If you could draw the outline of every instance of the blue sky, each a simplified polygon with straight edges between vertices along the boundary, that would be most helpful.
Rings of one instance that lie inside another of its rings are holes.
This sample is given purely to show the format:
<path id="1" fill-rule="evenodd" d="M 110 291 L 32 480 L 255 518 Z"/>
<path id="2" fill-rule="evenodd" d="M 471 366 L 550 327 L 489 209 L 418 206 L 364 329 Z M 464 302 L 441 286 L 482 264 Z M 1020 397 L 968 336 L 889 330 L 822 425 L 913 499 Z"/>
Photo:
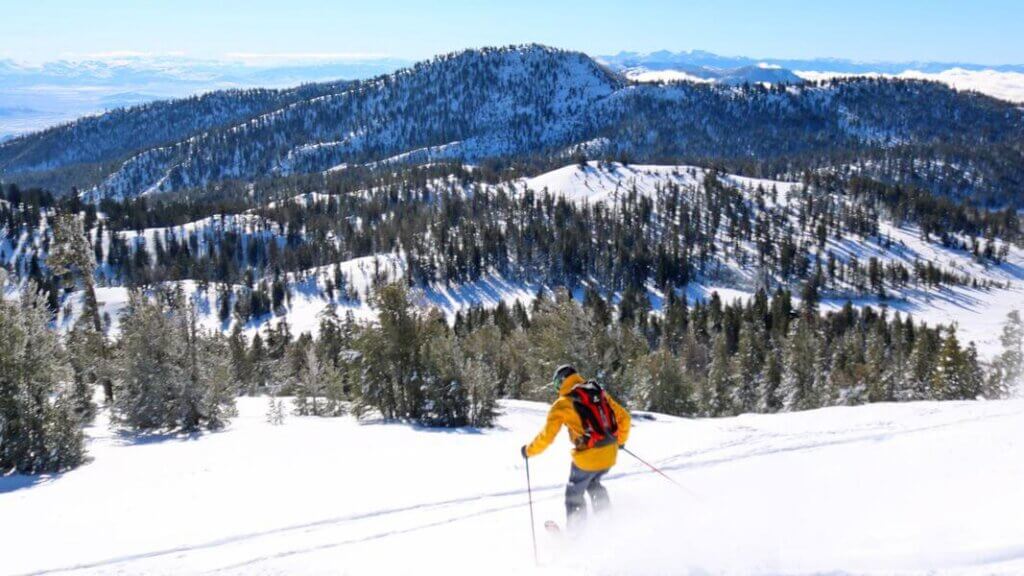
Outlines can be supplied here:
<path id="1" fill-rule="evenodd" d="M 627 49 L 635 51 L 702 49 L 726 55 L 789 58 L 830 56 L 866 60 L 934 60 L 997 64 L 1024 64 L 1024 0 L 760 0 L 678 1 L 656 0 L 550 0 L 460 1 L 364 0 L 360 2 L 309 0 L 0 0 L 5 25 L 0 33 L 0 56 L 30 62 L 117 52 L 180 53 L 198 57 L 221 57 L 228 54 L 384 55 L 414 59 L 468 47 L 539 42 L 601 55 Z"/>

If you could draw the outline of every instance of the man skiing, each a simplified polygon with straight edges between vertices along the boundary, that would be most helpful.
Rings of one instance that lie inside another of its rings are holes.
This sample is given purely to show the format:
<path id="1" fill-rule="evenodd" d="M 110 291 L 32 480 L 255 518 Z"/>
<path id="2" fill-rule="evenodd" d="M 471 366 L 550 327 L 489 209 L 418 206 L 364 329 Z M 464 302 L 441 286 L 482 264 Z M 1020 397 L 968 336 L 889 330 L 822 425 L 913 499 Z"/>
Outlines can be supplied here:
<path id="1" fill-rule="evenodd" d="M 559 397 L 550 408 L 544 428 L 531 443 L 520 448 L 523 459 L 539 455 L 554 441 L 563 424 L 568 428 L 570 440 L 573 444 L 571 470 L 566 492 L 567 527 L 570 531 L 577 530 L 585 520 L 587 515 L 584 493 L 589 493 L 595 513 L 608 508 L 609 500 L 601 479 L 616 462 L 618 449 L 624 446 L 629 434 L 631 421 L 629 413 L 594 381 L 587 381 L 570 365 L 562 365 L 554 372 L 552 384 L 558 387 Z"/>

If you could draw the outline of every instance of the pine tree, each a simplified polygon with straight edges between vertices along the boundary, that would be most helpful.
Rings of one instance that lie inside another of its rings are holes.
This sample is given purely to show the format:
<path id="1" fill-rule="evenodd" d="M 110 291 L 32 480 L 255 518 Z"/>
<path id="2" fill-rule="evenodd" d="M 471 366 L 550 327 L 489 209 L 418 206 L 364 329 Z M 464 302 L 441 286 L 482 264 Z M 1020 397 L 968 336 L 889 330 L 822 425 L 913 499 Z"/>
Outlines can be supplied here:
<path id="1" fill-rule="evenodd" d="M 865 374 L 868 402 L 881 402 L 893 399 L 893 386 L 891 367 L 888 362 L 887 355 L 888 346 L 885 340 L 884 328 L 885 324 L 881 321 L 875 322 L 876 329 L 872 330 L 867 339 L 865 358 Z"/>
<path id="2" fill-rule="evenodd" d="M 818 369 L 818 347 L 814 332 L 806 316 L 802 316 L 795 323 L 787 343 L 784 362 L 785 369 L 782 384 L 781 395 L 784 407 L 789 410 L 804 410 L 818 407 L 817 387 Z"/>
<path id="3" fill-rule="evenodd" d="M 732 372 L 735 394 L 733 400 L 736 409 L 741 413 L 750 413 L 758 411 L 760 401 L 764 394 L 764 385 L 763 362 L 761 344 L 764 340 L 764 334 L 752 323 L 745 323 L 740 333 L 737 352 L 733 359 Z"/>
<path id="4" fill-rule="evenodd" d="M 209 334 L 199 327 L 196 311 L 179 291 L 150 298 L 140 291 L 130 293 L 128 312 L 122 320 L 122 334 L 117 357 L 117 392 L 114 405 L 117 421 L 131 429 L 140 431 L 217 429 L 223 427 L 234 413 L 234 399 L 236 392 L 227 343 L 222 336 Z"/>
<path id="5" fill-rule="evenodd" d="M 71 374 L 57 334 L 48 327 L 50 312 L 45 299 L 33 283 L 22 288 L 20 301 L 16 304 L 0 298 L 0 475 L 13 471 L 26 474 L 57 472 L 78 466 L 85 458 L 84 439 L 70 394 L 64 386 Z M 0 277 L 0 294 L 5 290 L 4 280 Z"/>
<path id="6" fill-rule="evenodd" d="M 693 395 L 693 391 L 686 378 L 680 360 L 664 346 L 635 362 L 629 372 L 629 377 L 634 383 L 634 396 L 636 404 L 640 409 L 682 416 L 695 415 L 699 409 Z"/>
<path id="7" fill-rule="evenodd" d="M 66 335 L 66 348 L 70 365 L 72 369 L 72 385 L 70 389 L 70 400 L 79 419 L 84 423 L 92 422 L 96 414 L 97 407 L 93 397 L 97 380 L 109 380 L 112 376 L 109 365 L 103 361 L 103 348 L 102 335 L 79 323 Z"/>
<path id="8" fill-rule="evenodd" d="M 727 416 L 733 414 L 733 381 L 725 333 L 720 333 L 715 339 L 712 351 L 712 358 L 708 374 L 708 382 L 705 397 L 702 401 L 705 413 L 712 416 Z"/>
<path id="9" fill-rule="evenodd" d="M 266 415 L 266 420 L 269 424 L 277 426 L 283 424 L 285 420 L 285 413 L 283 401 L 274 397 L 273 395 L 267 395 L 268 403 Z"/>
<path id="10" fill-rule="evenodd" d="M 468 405 L 469 397 L 462 371 L 462 354 L 454 335 L 438 312 L 434 312 L 435 316 L 424 323 L 423 340 L 423 407 L 418 418 L 420 422 L 433 426 L 461 426 L 467 424 Z"/>
<path id="11" fill-rule="evenodd" d="M 170 317 L 170 311 L 162 299 L 149 299 L 141 291 L 132 291 L 129 296 L 128 309 L 121 322 L 121 337 L 117 353 L 118 371 L 115 392 L 114 410 L 117 421 L 133 430 L 153 430 L 176 428 L 179 404 L 176 396 L 177 388 L 186 377 L 182 361 L 184 357 L 181 341 Z"/>
<path id="12" fill-rule="evenodd" d="M 1019 311 L 1014 310 L 1009 313 L 1001 334 L 1000 339 L 1003 350 L 994 363 L 995 371 L 990 380 L 988 395 L 992 397 L 1003 397 L 1024 381 L 1024 322 Z"/>
<path id="13" fill-rule="evenodd" d="M 467 425 L 475 427 L 491 427 L 498 414 L 497 410 L 496 389 L 493 375 L 487 364 L 479 360 L 471 358 L 466 360 L 461 370 L 467 395 L 466 414 L 465 419 Z"/>
<path id="14" fill-rule="evenodd" d="M 947 336 L 942 342 L 932 376 L 931 390 L 933 399 L 943 400 L 962 399 L 973 399 L 980 391 L 981 386 L 975 369 L 977 364 L 976 353 L 963 349 L 960 345 L 954 328 L 949 326 Z"/>
<path id="15" fill-rule="evenodd" d="M 783 369 L 779 354 L 774 348 L 770 348 L 767 352 L 763 370 L 764 392 L 760 404 L 760 409 L 770 413 L 782 410 L 785 406 L 785 398 L 783 395 L 785 391 L 782 386 L 783 376 Z"/>
<path id="16" fill-rule="evenodd" d="M 534 314 L 531 320 L 528 335 L 532 375 L 531 381 L 538 384 L 527 397 L 540 400 L 550 398 L 552 391 L 549 384 L 550 374 L 558 365 L 570 362 L 584 375 L 604 381 L 606 376 L 602 373 L 603 359 L 598 349 L 612 347 L 611 343 L 607 341 L 604 327 L 595 325 L 591 316 L 565 293 L 561 291 L 553 300 L 545 298 L 540 304 L 534 303 Z"/>
<path id="17" fill-rule="evenodd" d="M 365 329 L 355 343 L 362 356 L 362 388 L 355 408 L 358 416 L 375 408 L 385 419 L 418 419 L 420 415 L 422 391 L 419 380 L 421 373 L 419 320 L 408 299 L 405 287 L 398 285 L 390 285 L 381 288 L 376 294 L 375 305 L 378 310 L 379 326 Z"/>
<path id="18" fill-rule="evenodd" d="M 55 219 L 53 225 L 53 241 L 46 263 L 57 276 L 76 275 L 81 281 L 83 288 L 83 309 L 81 319 L 94 333 L 88 346 L 76 348 L 76 352 L 88 353 L 89 357 L 79 359 L 78 366 L 83 369 L 89 371 L 88 367 L 103 367 L 108 363 L 110 356 L 103 327 L 95 285 L 96 260 L 93 249 L 84 231 L 82 222 L 76 214 L 62 214 Z M 79 381 L 93 380 L 101 382 L 108 404 L 113 398 L 113 385 L 109 375 L 92 373 L 76 376 Z M 89 408 L 80 406 L 84 413 L 93 413 Z"/>
<path id="19" fill-rule="evenodd" d="M 358 417 L 376 410 L 383 418 L 408 420 L 431 426 L 489 425 L 494 413 L 494 382 L 485 380 L 480 366 L 467 363 L 459 342 L 441 314 L 437 312 L 422 315 L 412 307 L 403 284 L 384 285 L 377 293 L 376 304 L 379 311 L 379 325 L 364 328 L 354 342 L 359 354 L 362 386 L 353 408 Z"/>
<path id="20" fill-rule="evenodd" d="M 322 362 L 314 346 L 308 346 L 302 355 L 302 363 L 293 387 L 295 391 L 295 414 L 302 416 L 332 416 L 341 415 L 344 406 L 340 403 L 342 380 L 340 374 L 332 362 Z"/>

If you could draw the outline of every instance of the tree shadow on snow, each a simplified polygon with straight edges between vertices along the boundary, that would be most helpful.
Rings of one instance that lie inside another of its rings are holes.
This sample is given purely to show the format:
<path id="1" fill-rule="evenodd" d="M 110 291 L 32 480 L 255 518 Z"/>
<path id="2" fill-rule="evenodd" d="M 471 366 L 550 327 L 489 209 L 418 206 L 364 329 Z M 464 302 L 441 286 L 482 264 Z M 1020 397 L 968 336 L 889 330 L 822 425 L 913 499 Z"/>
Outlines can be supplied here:
<path id="1" fill-rule="evenodd" d="M 171 441 L 193 441 L 205 436 L 218 433 L 219 431 L 185 432 L 151 432 L 143 433 L 121 430 L 114 432 L 119 445 L 128 446 L 155 444 Z"/>
<path id="2" fill-rule="evenodd" d="M 55 474 L 33 475 L 14 474 L 7 476 L 0 476 L 0 494 L 4 494 L 51 483 L 60 478 L 62 474 L 59 473 Z"/>
<path id="3" fill-rule="evenodd" d="M 470 426 L 456 427 L 451 427 L 431 426 L 416 422 L 411 422 L 399 420 L 392 420 L 381 418 L 359 420 L 359 424 L 363 426 L 394 426 L 405 427 L 418 432 L 440 433 L 462 435 L 483 435 L 484 429 Z M 502 429 L 496 426 L 490 430 L 499 430 Z"/>

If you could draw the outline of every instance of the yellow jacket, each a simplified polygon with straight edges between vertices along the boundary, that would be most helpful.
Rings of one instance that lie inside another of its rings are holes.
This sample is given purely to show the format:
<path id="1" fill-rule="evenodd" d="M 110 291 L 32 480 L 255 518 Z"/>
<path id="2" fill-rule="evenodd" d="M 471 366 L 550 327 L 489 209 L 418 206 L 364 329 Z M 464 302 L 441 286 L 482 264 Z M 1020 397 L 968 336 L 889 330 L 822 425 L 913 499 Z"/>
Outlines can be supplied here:
<path id="1" fill-rule="evenodd" d="M 544 428 L 526 448 L 526 456 L 532 457 L 540 454 L 553 442 L 563 425 L 568 428 L 571 442 L 576 445 L 576 440 L 584 434 L 583 424 L 573 405 L 573 401 L 568 395 L 576 386 L 586 382 L 579 374 L 572 374 L 563 381 L 559 391 L 559 397 L 550 408 Z M 573 461 L 578 468 L 588 471 L 597 471 L 609 469 L 615 464 L 619 447 L 625 444 L 628 438 L 631 422 L 629 413 L 610 396 L 606 394 L 610 406 L 614 412 L 618 427 L 617 435 L 618 443 L 604 446 L 581 450 L 574 448 L 572 452 Z"/>

